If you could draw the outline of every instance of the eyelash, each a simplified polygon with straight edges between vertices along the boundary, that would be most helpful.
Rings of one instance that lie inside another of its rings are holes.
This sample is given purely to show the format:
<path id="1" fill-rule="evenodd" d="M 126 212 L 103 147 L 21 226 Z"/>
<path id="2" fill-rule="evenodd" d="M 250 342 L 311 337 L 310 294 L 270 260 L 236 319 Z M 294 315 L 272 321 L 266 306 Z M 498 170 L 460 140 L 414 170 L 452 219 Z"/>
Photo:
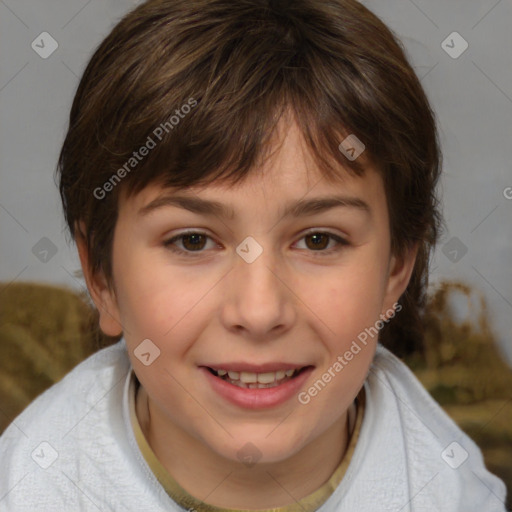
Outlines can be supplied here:
<path id="1" fill-rule="evenodd" d="M 339 244 L 333 248 L 314 251 L 315 250 L 308 250 L 308 252 L 315 253 L 315 256 L 319 256 L 321 257 L 330 255 L 333 253 L 337 252 L 350 245 L 346 240 L 341 237 L 330 232 L 318 231 L 309 231 L 302 236 L 299 240 L 301 240 L 307 236 L 318 234 L 325 235 Z M 179 249 L 172 244 L 177 241 L 188 235 L 202 235 L 209 239 L 213 239 L 206 233 L 197 231 L 187 231 L 163 242 L 163 245 L 168 249 L 175 253 L 182 255 L 186 254 L 188 256 L 197 257 L 203 254 L 205 250 L 193 251 Z"/>

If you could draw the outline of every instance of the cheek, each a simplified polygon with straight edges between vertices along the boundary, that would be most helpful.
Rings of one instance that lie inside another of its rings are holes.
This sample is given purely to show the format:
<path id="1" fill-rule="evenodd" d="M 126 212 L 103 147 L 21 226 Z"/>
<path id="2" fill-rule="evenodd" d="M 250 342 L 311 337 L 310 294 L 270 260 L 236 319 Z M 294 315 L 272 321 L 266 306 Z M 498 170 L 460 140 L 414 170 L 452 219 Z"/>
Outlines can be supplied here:
<path id="1" fill-rule="evenodd" d="M 125 339 L 133 344 L 146 338 L 155 339 L 161 336 L 165 323 L 172 321 L 170 311 L 176 311 L 176 305 L 172 302 L 179 303 L 178 299 L 172 300 L 173 289 L 166 280 L 166 277 L 156 265 L 135 250 L 129 253 L 122 254 L 121 246 L 117 252 L 118 257 L 116 261 L 116 282 L 117 300 L 122 323 L 125 328 Z M 173 325 L 169 325 L 166 330 L 170 329 Z"/>
<path id="2" fill-rule="evenodd" d="M 180 268 L 170 265 L 160 257 L 151 257 L 142 250 L 140 254 L 134 253 L 118 267 L 118 288 L 121 319 L 126 329 L 126 340 L 130 339 L 132 344 L 146 338 L 152 339 L 162 350 L 176 352 L 185 348 L 177 341 L 192 338 L 202 326 L 200 321 L 206 319 L 205 309 L 209 303 L 209 294 L 219 280 L 219 276 L 198 267 Z"/>
<path id="3" fill-rule="evenodd" d="M 316 290 L 313 296 L 309 292 L 309 297 L 314 297 L 311 309 L 318 313 L 319 317 L 328 325 L 335 334 L 346 340 L 348 336 L 356 336 L 360 331 L 369 326 L 374 324 L 379 317 L 381 311 L 384 294 L 381 264 L 369 258 L 367 264 L 362 258 L 357 265 L 340 268 L 339 272 L 333 271 L 325 280 L 325 287 L 317 282 L 315 287 L 311 286 L 310 289 Z"/>

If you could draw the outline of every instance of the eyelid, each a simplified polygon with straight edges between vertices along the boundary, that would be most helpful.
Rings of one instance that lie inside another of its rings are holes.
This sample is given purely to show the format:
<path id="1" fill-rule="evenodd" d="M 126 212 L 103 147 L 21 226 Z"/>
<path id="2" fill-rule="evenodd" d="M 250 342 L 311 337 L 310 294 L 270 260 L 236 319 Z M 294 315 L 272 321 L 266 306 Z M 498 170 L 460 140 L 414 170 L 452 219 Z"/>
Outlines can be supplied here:
<path id="1" fill-rule="evenodd" d="M 337 243 L 335 247 L 328 249 L 314 251 L 316 250 L 301 249 L 316 256 L 328 256 L 334 254 L 351 245 L 346 236 L 335 233 L 329 230 L 331 228 L 311 228 L 302 232 L 295 244 L 310 234 L 321 234 L 326 236 Z M 164 247 L 179 255 L 185 255 L 188 257 L 196 257 L 204 255 L 207 251 L 203 249 L 198 251 L 189 251 L 180 249 L 173 245 L 175 241 L 179 240 L 186 235 L 194 235 L 192 234 L 202 235 L 219 245 L 206 231 L 194 230 L 187 230 L 177 234 L 163 242 Z"/>
<path id="2" fill-rule="evenodd" d="M 307 236 L 313 234 L 319 234 L 326 235 L 330 239 L 335 241 L 336 245 L 329 249 L 315 251 L 306 249 L 306 252 L 313 254 L 315 256 L 329 256 L 337 253 L 341 250 L 351 245 L 346 236 L 338 234 L 333 232 L 328 228 L 313 228 L 301 233 L 299 238 L 295 244 L 303 239 Z"/>
<path id="3" fill-rule="evenodd" d="M 186 230 L 175 235 L 168 239 L 164 240 L 163 245 L 168 249 L 174 252 L 179 254 L 183 254 L 194 256 L 204 255 L 206 251 L 203 249 L 200 251 L 185 251 L 180 249 L 173 245 L 175 241 L 179 241 L 183 237 L 187 235 L 202 235 L 216 243 L 218 245 L 211 235 L 204 231 Z"/>

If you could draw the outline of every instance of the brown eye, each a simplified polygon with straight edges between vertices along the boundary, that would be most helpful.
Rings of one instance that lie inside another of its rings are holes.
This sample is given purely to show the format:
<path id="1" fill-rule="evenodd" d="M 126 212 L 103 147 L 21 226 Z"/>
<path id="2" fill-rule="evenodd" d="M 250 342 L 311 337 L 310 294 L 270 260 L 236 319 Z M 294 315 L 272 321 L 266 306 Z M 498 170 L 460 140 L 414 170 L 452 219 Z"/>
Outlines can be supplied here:
<path id="1" fill-rule="evenodd" d="M 324 233 L 316 233 L 314 234 L 304 236 L 306 241 L 311 240 L 311 245 L 306 242 L 307 247 L 314 250 L 319 248 L 320 250 L 324 249 L 328 246 L 329 240 L 329 236 Z"/>
<path id="2" fill-rule="evenodd" d="M 213 244 L 213 240 L 206 233 L 198 232 L 185 232 L 163 242 L 164 247 L 178 254 L 192 256 L 199 256 L 206 252 L 205 247 L 209 239 Z M 305 241 L 306 251 L 315 253 L 315 256 L 329 255 L 339 251 L 345 247 L 351 245 L 346 240 L 332 233 L 314 231 L 305 235 L 300 239 Z M 328 245 L 333 242 L 331 247 Z"/>
<path id="3" fill-rule="evenodd" d="M 204 251 L 207 241 L 212 239 L 207 234 L 199 232 L 185 232 L 170 239 L 163 242 L 164 247 L 165 247 L 176 253 L 197 256 L 201 255 Z M 181 244 L 182 248 L 179 247 L 179 241 Z"/>
<path id="4" fill-rule="evenodd" d="M 183 245 L 187 250 L 200 250 L 204 248 L 205 242 L 205 236 L 201 234 L 195 233 L 193 234 L 189 234 L 181 236 Z"/>
<path id="5" fill-rule="evenodd" d="M 314 253 L 315 256 L 327 256 L 340 251 L 341 250 L 350 245 L 349 242 L 339 236 L 329 232 L 310 231 L 303 236 L 300 241 L 304 240 L 305 250 Z M 331 247 L 328 245 L 333 242 Z"/>

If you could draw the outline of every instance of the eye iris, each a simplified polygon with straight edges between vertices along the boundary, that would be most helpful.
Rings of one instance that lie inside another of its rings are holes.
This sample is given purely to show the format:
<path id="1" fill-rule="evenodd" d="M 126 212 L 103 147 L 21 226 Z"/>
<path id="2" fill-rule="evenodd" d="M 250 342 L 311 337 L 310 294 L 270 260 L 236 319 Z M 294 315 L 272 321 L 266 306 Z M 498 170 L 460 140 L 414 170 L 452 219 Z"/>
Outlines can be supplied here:
<path id="1" fill-rule="evenodd" d="M 320 244 L 320 246 L 317 242 L 319 241 L 319 237 L 323 237 L 324 241 L 325 242 L 326 242 L 328 238 L 325 234 L 319 233 L 318 234 L 308 235 L 304 238 L 306 238 L 306 244 L 309 239 L 311 239 L 315 240 L 315 241 L 312 248 L 316 249 L 320 248 L 321 249 L 327 247 L 328 243 Z M 311 248 L 309 245 L 308 246 L 308 248 Z"/>
<path id="2" fill-rule="evenodd" d="M 188 250 L 194 251 L 201 250 L 204 246 L 205 241 L 206 237 L 199 233 L 192 233 L 188 234 L 181 235 L 182 242 L 184 247 Z M 306 244 L 310 249 L 325 249 L 328 245 L 329 236 L 324 233 L 315 233 L 305 236 Z M 307 242 L 312 241 L 311 245 Z"/>
<path id="3" fill-rule="evenodd" d="M 194 250 L 195 249 L 202 249 L 203 247 L 199 241 L 199 245 L 198 243 L 198 239 L 203 238 L 203 244 L 204 242 L 204 235 L 198 234 L 190 234 L 186 235 L 183 235 L 182 240 L 185 248 Z M 194 240 L 196 242 L 192 242 L 191 248 L 187 246 L 187 242 L 191 240 L 190 239 Z"/>

